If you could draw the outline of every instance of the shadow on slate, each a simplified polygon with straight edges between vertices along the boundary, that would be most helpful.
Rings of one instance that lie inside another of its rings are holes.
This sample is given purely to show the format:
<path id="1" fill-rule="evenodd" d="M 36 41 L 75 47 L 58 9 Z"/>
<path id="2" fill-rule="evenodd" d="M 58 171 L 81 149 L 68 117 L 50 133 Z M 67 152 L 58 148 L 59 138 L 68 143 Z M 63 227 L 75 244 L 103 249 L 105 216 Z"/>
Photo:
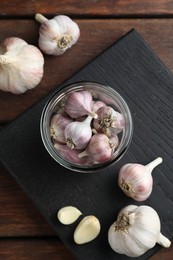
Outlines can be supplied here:
<path id="1" fill-rule="evenodd" d="M 65 244 L 73 253 L 77 259 L 96 260 L 131 259 L 123 255 L 116 254 L 109 246 L 107 240 L 107 232 L 110 225 L 116 220 L 119 210 L 123 207 L 130 204 L 144 204 L 152 206 L 158 213 L 161 219 L 162 233 L 170 239 L 173 239 L 173 165 L 172 161 L 173 151 L 173 101 L 173 75 L 145 42 L 136 30 L 131 30 L 107 50 L 65 82 L 62 86 L 79 81 L 94 81 L 112 86 L 122 95 L 127 102 L 131 110 L 134 122 L 134 133 L 131 145 L 125 156 L 114 166 L 102 172 L 91 174 L 83 174 L 72 172 L 60 166 L 52 159 L 43 146 L 40 135 L 39 125 L 41 113 L 44 105 L 53 92 L 29 109 L 15 120 L 1 129 L 0 134 L 0 157 L 2 162 L 32 200 L 36 206 L 51 225 Z M 117 185 L 117 174 L 119 169 L 124 163 L 135 162 L 146 164 L 160 155 L 164 162 L 155 169 L 153 174 L 154 182 L 153 191 L 149 199 L 142 203 L 137 203 L 124 195 Z M 82 217 L 73 224 L 68 226 L 61 225 L 56 218 L 56 212 L 65 205 L 73 205 L 80 209 L 84 216 L 93 214 L 99 218 L 102 227 L 100 235 L 92 242 L 78 246 L 73 241 L 73 231 Z M 136 259 L 147 259 L 161 247 L 157 245 L 142 256 Z"/>

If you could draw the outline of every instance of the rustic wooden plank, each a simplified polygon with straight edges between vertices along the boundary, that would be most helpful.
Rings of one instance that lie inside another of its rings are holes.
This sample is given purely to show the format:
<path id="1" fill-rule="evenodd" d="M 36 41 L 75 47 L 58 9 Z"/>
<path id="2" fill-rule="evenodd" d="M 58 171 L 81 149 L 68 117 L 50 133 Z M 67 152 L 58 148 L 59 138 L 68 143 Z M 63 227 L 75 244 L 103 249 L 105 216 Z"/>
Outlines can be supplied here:
<path id="1" fill-rule="evenodd" d="M 19 238 L 17 239 L 0 239 L 0 259 L 5 260 L 28 260 L 32 259 L 33 260 L 40 259 L 45 260 L 49 259 L 54 260 L 73 260 L 75 259 L 71 252 L 70 252 L 58 238 L 29 238 L 21 239 L 23 238 Z M 168 249 L 161 249 L 160 251 L 150 258 L 150 260 L 172 260 L 173 252 L 173 245 Z"/>
<path id="2" fill-rule="evenodd" d="M 45 95 L 51 90 L 57 86 L 74 73 L 85 65 L 119 38 L 129 30 L 133 28 L 136 28 L 168 67 L 173 71 L 173 61 L 170 54 L 173 50 L 173 32 L 172 34 L 173 23 L 173 19 L 123 19 L 87 20 L 76 20 L 80 27 L 81 31 L 79 42 L 64 54 L 58 57 L 45 55 L 45 69 L 44 76 L 40 84 L 36 88 L 21 95 L 16 95 L 0 91 L 0 111 L 4 111 L 0 115 L 0 120 L 1 124 L 7 121 L 12 120 Z M 1 30 L 0 41 L 7 37 L 14 36 L 22 38 L 31 44 L 37 44 L 38 36 L 38 30 L 39 26 L 35 21 L 27 20 L 1 20 Z"/>
<path id="3" fill-rule="evenodd" d="M 29 239 L 22 239 L 18 238 L 20 239 L 0 239 L 0 259 L 5 260 L 17 260 L 15 259 L 22 260 L 41 260 L 39 259 L 45 260 L 49 259 L 54 260 L 74 260 L 74 258 L 72 254 L 63 244 L 58 238 L 42 238 L 38 239 L 33 238 Z"/>
<path id="4" fill-rule="evenodd" d="M 46 0 L 41 0 L 37 1 L 33 0 L 22 0 L 24 1 L 16 0 L 8 0 L 8 5 L 6 0 L 1 0 L 0 3 L 1 16 L 8 16 L 10 15 L 17 16 L 34 15 L 37 11 L 48 15 L 61 14 L 73 15 L 78 16 L 82 15 L 93 16 L 104 16 L 102 15 L 111 16 L 131 16 L 142 15 L 146 16 L 153 15 L 168 15 L 173 14 L 173 2 L 169 0 L 156 0 L 158 1 L 145 0 L 141 1 L 135 0 L 127 1 L 129 0 L 118 1 L 92 0 L 84 1 L 68 0 L 60 1 L 52 0 L 50 5 L 50 1 Z"/>

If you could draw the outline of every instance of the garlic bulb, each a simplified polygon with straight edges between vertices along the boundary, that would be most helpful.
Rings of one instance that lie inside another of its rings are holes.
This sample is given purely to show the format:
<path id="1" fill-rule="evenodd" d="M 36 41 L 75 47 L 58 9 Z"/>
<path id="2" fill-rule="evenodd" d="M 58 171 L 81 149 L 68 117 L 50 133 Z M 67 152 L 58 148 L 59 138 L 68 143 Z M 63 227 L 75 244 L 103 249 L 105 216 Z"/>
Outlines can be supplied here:
<path id="1" fill-rule="evenodd" d="M 74 91 L 70 93 L 69 93 L 67 97 L 67 99 L 65 103 L 65 111 L 70 117 L 75 119 L 76 118 L 86 115 L 89 115 L 94 118 L 97 118 L 97 114 L 93 111 L 93 102 L 91 93 L 88 91 Z"/>
<path id="2" fill-rule="evenodd" d="M 74 121 L 66 115 L 62 114 L 54 114 L 51 119 L 50 126 L 50 136 L 52 137 L 53 141 L 57 141 L 61 143 L 66 143 L 65 137 L 64 134 L 64 130 L 67 125 L 71 122 Z"/>
<path id="3" fill-rule="evenodd" d="M 152 191 L 153 181 L 152 175 L 151 174 L 154 168 L 161 163 L 162 163 L 162 159 L 163 158 L 159 157 L 158 158 L 146 165 L 145 166 L 140 164 L 134 163 L 125 164 L 120 170 L 119 173 L 118 179 L 118 183 L 120 187 L 126 195 L 138 201 L 143 201 L 147 199 L 150 195 Z"/>
<path id="4" fill-rule="evenodd" d="M 67 225 L 74 223 L 79 217 L 80 216 L 82 215 L 81 211 L 76 208 L 77 207 L 70 206 L 66 206 L 62 208 L 58 211 L 57 216 L 58 219 L 62 224 Z"/>
<path id="5" fill-rule="evenodd" d="M 69 146 L 72 150 L 73 148 L 80 149 L 84 149 L 87 145 L 92 135 L 92 132 L 90 124 L 92 119 L 92 117 L 88 116 L 83 122 L 79 122 L 75 121 L 68 124 L 65 128 L 64 134 L 65 136 L 67 146 Z"/>
<path id="6" fill-rule="evenodd" d="M 159 217 L 156 211 L 152 207 L 146 206 L 141 206 L 129 205 L 121 210 L 118 215 L 117 219 L 110 227 L 108 233 L 108 241 L 112 249 L 116 252 L 120 254 L 124 254 L 130 257 L 136 257 L 140 256 L 150 249 L 154 247 L 156 243 L 157 243 L 164 247 L 168 247 L 172 244 L 167 238 L 160 233 L 161 226 Z"/>
<path id="7" fill-rule="evenodd" d="M 57 56 L 62 54 L 68 49 L 72 47 L 77 41 L 80 35 L 80 31 L 78 25 L 67 16 L 63 15 L 59 15 L 54 17 L 54 18 L 49 20 L 42 15 L 40 14 L 36 14 L 35 17 L 36 20 L 41 23 L 40 29 L 39 32 L 40 36 L 39 37 L 39 46 L 42 51 L 47 54 L 51 55 L 55 55 Z"/>
<path id="8" fill-rule="evenodd" d="M 97 111 L 98 118 L 94 119 L 93 125 L 96 131 L 101 133 L 105 133 L 108 137 L 111 137 L 113 135 L 120 133 L 123 129 L 125 125 L 125 121 L 123 115 L 116 111 L 111 107 L 107 106 L 101 106 Z"/>
<path id="9" fill-rule="evenodd" d="M 93 240 L 99 235 L 101 228 L 100 221 L 95 216 L 91 215 L 83 218 L 76 228 L 74 234 L 74 240 L 76 244 L 82 244 L 87 243 Z"/>
<path id="10" fill-rule="evenodd" d="M 99 133 L 92 136 L 86 149 L 82 152 L 78 154 L 78 157 L 81 158 L 88 156 L 93 159 L 92 160 L 94 164 L 101 163 L 102 163 L 110 159 L 112 155 L 113 150 L 112 149 L 112 144 L 110 144 L 109 138 L 104 134 L 99 134 Z"/>
<path id="11" fill-rule="evenodd" d="M 11 37 L 5 39 L 0 45 L 0 89 L 4 91 L 11 92 L 15 94 L 25 93 L 24 92 L 37 86 L 41 80 L 43 75 L 43 71 L 44 59 L 42 54 L 38 48 L 32 45 L 30 45 L 25 41 L 19 38 L 15 37 Z"/>

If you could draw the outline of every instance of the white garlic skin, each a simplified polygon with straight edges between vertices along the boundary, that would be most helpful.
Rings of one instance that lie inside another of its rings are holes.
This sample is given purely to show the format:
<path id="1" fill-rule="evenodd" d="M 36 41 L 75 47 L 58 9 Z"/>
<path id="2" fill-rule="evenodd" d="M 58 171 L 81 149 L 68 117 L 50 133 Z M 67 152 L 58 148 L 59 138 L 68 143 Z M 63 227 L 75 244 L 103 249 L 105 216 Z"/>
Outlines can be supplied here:
<path id="1" fill-rule="evenodd" d="M 129 205 L 121 210 L 118 215 L 117 221 L 112 224 L 109 229 L 108 234 L 108 241 L 112 249 L 116 252 L 120 254 L 124 254 L 130 257 L 137 257 L 142 255 L 151 248 L 153 248 L 157 242 L 164 247 L 168 247 L 172 244 L 167 238 L 160 233 L 161 226 L 159 217 L 156 211 L 152 207 L 146 206 L 141 206 Z"/>
<path id="2" fill-rule="evenodd" d="M 30 45 L 22 39 L 15 37 L 9 37 L 2 42 L 0 46 L 0 89 L 4 91 L 10 92 L 16 94 L 20 94 L 25 92 L 28 90 L 33 88 L 37 86 L 41 80 L 43 76 L 43 71 L 44 59 L 42 54 L 38 48 L 32 45 Z"/>
<path id="3" fill-rule="evenodd" d="M 90 92 L 86 90 L 82 91 L 74 91 L 69 93 L 65 104 L 65 111 L 70 117 L 75 119 L 82 116 L 89 115 L 94 118 L 97 118 L 97 114 L 93 111 L 93 103 L 92 96 Z"/>
<path id="4" fill-rule="evenodd" d="M 36 14 L 35 17 L 36 20 L 41 23 L 40 29 L 39 32 L 39 46 L 42 51 L 46 54 L 51 55 L 55 55 L 57 56 L 62 54 L 68 49 L 72 47 L 77 41 L 80 35 L 80 30 L 78 25 L 69 17 L 65 15 L 60 15 L 56 16 L 52 19 L 49 20 L 42 15 L 40 14 Z"/>
<path id="5" fill-rule="evenodd" d="M 83 122 L 79 122 L 75 121 L 68 124 L 65 128 L 64 133 L 66 141 L 66 144 L 72 149 L 74 148 L 79 149 L 85 149 L 92 135 L 92 132 L 90 124 L 91 123 L 92 117 L 88 116 Z"/>
<path id="6" fill-rule="evenodd" d="M 126 164 L 123 166 L 121 168 L 118 175 L 118 182 L 119 186 L 127 196 L 132 197 L 134 200 L 139 201 L 143 201 L 147 199 L 150 195 L 152 191 L 153 186 L 153 182 L 152 173 L 153 169 L 163 161 L 161 157 L 159 157 L 155 159 L 155 160 L 144 166 L 144 165 L 136 163 L 132 163 Z"/>

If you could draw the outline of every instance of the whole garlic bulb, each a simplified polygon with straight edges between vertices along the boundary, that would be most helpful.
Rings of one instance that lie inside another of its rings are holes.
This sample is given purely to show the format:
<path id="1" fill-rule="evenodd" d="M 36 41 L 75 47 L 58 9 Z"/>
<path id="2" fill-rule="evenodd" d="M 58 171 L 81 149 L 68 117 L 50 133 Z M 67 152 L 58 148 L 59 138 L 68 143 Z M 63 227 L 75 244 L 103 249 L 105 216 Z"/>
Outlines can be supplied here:
<path id="1" fill-rule="evenodd" d="M 0 45 L 0 89 L 4 91 L 11 92 L 15 94 L 25 93 L 24 92 L 37 86 L 41 80 L 43 75 L 43 71 L 44 59 L 42 54 L 38 48 L 32 45 L 30 45 L 22 39 L 15 37 L 11 37 L 5 39 Z"/>
<path id="2" fill-rule="evenodd" d="M 52 19 L 48 20 L 47 18 L 40 14 L 36 14 L 35 17 L 36 20 L 41 23 L 39 34 L 40 34 L 39 41 L 39 46 L 42 51 L 47 54 L 51 55 L 55 55 L 57 56 L 62 54 L 68 49 L 72 47 L 77 41 L 80 35 L 80 30 L 77 24 L 73 21 L 68 16 L 64 15 L 60 15 L 56 16 Z"/>
<path id="3" fill-rule="evenodd" d="M 129 205 L 121 210 L 118 215 L 117 219 L 110 227 L 108 233 L 108 241 L 112 249 L 116 252 L 120 254 L 124 254 L 131 257 L 136 257 L 140 256 L 150 249 L 154 247 L 156 243 L 157 243 L 166 248 L 170 247 L 171 243 L 167 238 L 160 233 L 161 226 L 159 217 L 156 211 L 152 207 L 148 206 L 141 206 Z"/>
<path id="4" fill-rule="evenodd" d="M 118 182 L 119 186 L 127 196 L 132 197 L 134 200 L 139 201 L 143 201 L 147 199 L 150 195 L 152 191 L 153 183 L 153 179 L 151 174 L 154 168 L 157 166 L 161 163 L 162 163 L 162 159 L 163 158 L 159 157 L 155 159 L 155 160 L 144 166 L 145 165 L 134 163 L 129 163 L 124 165 L 120 170 L 118 176 Z"/>

